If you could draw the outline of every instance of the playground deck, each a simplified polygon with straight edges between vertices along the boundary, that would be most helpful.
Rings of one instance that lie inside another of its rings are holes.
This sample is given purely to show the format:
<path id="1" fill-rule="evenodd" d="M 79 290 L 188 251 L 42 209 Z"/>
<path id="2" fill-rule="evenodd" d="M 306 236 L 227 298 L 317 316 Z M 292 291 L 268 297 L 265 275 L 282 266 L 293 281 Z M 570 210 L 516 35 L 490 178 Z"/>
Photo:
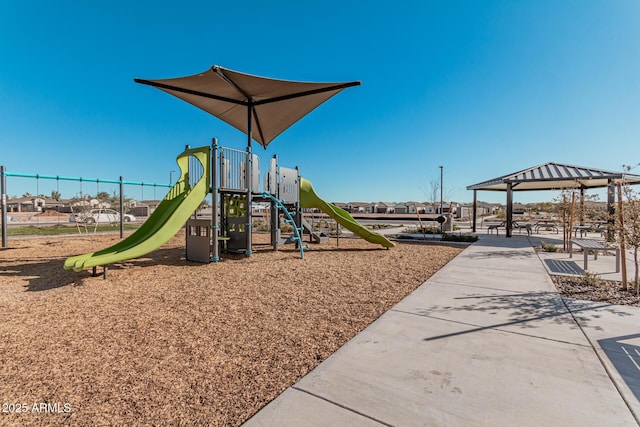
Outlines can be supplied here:
<path id="1" fill-rule="evenodd" d="M 220 263 L 202 264 L 184 261 L 184 234 L 180 233 L 163 247 L 145 257 L 110 267 L 108 280 L 61 269 L 65 257 L 102 248 L 119 240 L 117 235 L 61 237 L 10 240 L 10 248 L 0 250 L 0 356 L 4 362 L 0 386 L 3 402 L 58 403 L 62 413 L 2 414 L 0 424 L 34 425 L 67 423 L 75 425 L 132 424 L 239 425 L 281 393 L 446 264 L 460 249 L 440 246 L 403 244 L 389 251 L 359 239 L 336 239 L 310 248 L 302 262 L 293 246 L 277 252 L 270 251 L 268 235 L 255 234 L 255 251 L 253 257 L 226 255 Z M 70 405 L 71 413 L 63 412 L 65 402 Z"/>

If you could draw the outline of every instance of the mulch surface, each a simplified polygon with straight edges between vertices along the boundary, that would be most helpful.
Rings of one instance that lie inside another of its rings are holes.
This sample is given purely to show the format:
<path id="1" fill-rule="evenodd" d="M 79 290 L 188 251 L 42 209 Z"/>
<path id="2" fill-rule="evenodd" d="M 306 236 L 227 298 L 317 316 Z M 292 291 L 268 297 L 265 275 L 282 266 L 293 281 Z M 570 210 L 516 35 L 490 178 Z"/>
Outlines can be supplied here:
<path id="1" fill-rule="evenodd" d="M 254 256 L 226 255 L 220 263 L 200 264 L 184 260 L 184 236 L 180 234 L 166 245 L 146 257 L 111 266 L 108 279 L 62 270 L 65 257 L 105 248 L 118 241 L 117 236 L 107 235 L 10 240 L 10 248 L 0 250 L 0 404 L 0 425 L 239 425 L 290 386 L 457 255 L 461 249 L 444 246 L 401 244 L 387 251 L 359 239 L 344 239 L 311 246 L 302 262 L 294 248 L 274 252 L 265 244 L 266 236 L 255 236 Z M 17 404 L 26 412 L 16 413 Z"/>
<path id="2" fill-rule="evenodd" d="M 611 304 L 622 305 L 626 305 L 640 307 L 640 295 L 635 293 L 635 284 L 630 284 L 628 290 L 623 286 L 621 282 L 596 279 L 588 279 L 583 277 L 552 275 L 552 279 L 560 295 L 564 297 L 592 301 L 607 302 Z"/>

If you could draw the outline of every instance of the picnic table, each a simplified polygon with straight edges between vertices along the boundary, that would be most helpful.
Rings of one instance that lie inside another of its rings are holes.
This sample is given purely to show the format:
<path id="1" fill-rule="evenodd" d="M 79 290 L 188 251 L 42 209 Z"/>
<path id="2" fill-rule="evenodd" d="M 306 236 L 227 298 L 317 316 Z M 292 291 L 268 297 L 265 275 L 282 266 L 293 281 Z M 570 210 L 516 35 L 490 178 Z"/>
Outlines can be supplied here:
<path id="1" fill-rule="evenodd" d="M 521 223 L 515 222 L 517 221 L 512 221 L 512 229 L 519 229 L 521 234 L 523 229 L 526 230 L 527 234 L 531 236 L 532 229 L 531 224 Z M 496 230 L 496 234 L 499 234 L 499 228 L 503 228 L 506 227 L 506 221 L 502 221 L 501 223 L 488 225 L 487 234 L 488 234 L 494 230 Z"/>
<path id="2" fill-rule="evenodd" d="M 574 237 L 577 237 L 578 232 L 580 232 L 580 237 L 584 237 L 584 236 L 587 232 L 592 230 L 592 225 L 574 225 L 573 227 Z"/>
<path id="3" fill-rule="evenodd" d="M 598 252 L 608 250 L 615 249 L 616 253 L 616 273 L 620 272 L 620 251 L 619 247 L 612 248 L 612 247 L 606 245 L 602 242 L 598 240 L 588 239 L 573 239 L 569 241 L 569 255 L 572 259 L 573 251 L 573 244 L 579 247 L 583 250 L 584 256 L 584 265 L 583 269 L 587 272 L 588 264 L 588 253 L 591 249 L 594 253 L 594 260 L 597 260 Z"/>
<path id="4" fill-rule="evenodd" d="M 557 222 L 552 220 L 538 220 L 534 225 L 534 230 L 537 235 L 542 227 L 542 229 L 552 228 L 558 235 L 559 231 L 559 230 Z"/>

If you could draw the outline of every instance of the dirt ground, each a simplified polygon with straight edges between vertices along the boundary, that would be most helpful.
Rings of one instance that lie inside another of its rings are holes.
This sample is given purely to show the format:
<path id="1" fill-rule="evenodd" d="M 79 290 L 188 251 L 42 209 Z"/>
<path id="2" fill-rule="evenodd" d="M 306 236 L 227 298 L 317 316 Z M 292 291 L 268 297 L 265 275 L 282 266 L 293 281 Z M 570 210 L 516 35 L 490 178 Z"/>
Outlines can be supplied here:
<path id="1" fill-rule="evenodd" d="M 461 249 L 444 246 L 403 244 L 387 251 L 360 239 L 344 239 L 311 246 L 303 262 L 293 248 L 275 252 L 265 245 L 257 245 L 253 257 L 225 256 L 220 263 L 198 264 L 184 260 L 183 234 L 147 257 L 112 266 L 107 279 L 62 270 L 65 257 L 101 249 L 118 241 L 117 235 L 10 240 L 10 248 L 0 250 L 0 381 L 1 425 L 239 425 L 335 351 L 458 254 Z M 255 241 L 264 241 L 265 236 L 256 236 Z"/>

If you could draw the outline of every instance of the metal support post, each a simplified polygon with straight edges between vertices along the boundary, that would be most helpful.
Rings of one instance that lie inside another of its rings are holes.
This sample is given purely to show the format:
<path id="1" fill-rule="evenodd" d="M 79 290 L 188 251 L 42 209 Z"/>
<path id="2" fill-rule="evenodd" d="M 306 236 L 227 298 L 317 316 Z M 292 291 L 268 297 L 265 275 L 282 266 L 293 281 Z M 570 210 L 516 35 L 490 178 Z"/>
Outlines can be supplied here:
<path id="1" fill-rule="evenodd" d="M 299 172 L 299 167 L 295 166 L 296 173 L 297 177 L 297 186 L 296 191 L 297 195 L 295 205 L 294 227 L 298 228 L 300 232 L 300 240 L 295 243 L 302 245 L 303 243 L 303 236 L 304 234 L 302 224 L 302 220 L 303 216 L 300 204 L 300 184 L 301 178 Z"/>
<path id="2" fill-rule="evenodd" d="M 440 170 L 440 213 L 439 211 L 440 216 L 443 216 L 443 166 L 439 166 Z M 440 223 L 440 230 L 442 234 L 444 229 L 444 223 Z"/>
<path id="3" fill-rule="evenodd" d="M 0 188 L 1 208 L 2 230 L 2 247 L 5 248 L 7 247 L 7 202 L 6 185 L 5 166 L 0 166 Z"/>
<path id="4" fill-rule="evenodd" d="M 277 251 L 278 249 L 280 239 L 279 216 L 278 210 L 273 200 L 271 200 L 270 203 L 271 229 L 271 240 L 273 249 Z M 273 159 L 274 157 L 276 165 L 275 170 L 275 179 L 271 180 L 275 183 L 275 188 L 271 188 L 269 189 L 272 195 L 275 195 L 275 198 L 280 199 L 279 190 L 279 185 L 280 181 L 278 159 L 277 155 L 274 154 Z"/>
<path id="5" fill-rule="evenodd" d="M 585 216 L 585 186 L 581 184 L 580 191 L 580 202 L 579 200 L 580 206 L 580 211 L 579 224 L 580 226 L 584 226 Z"/>
<path id="6" fill-rule="evenodd" d="M 608 180 L 607 197 L 607 209 L 608 213 L 607 226 L 607 235 L 606 239 L 609 243 L 615 241 L 615 211 L 616 213 L 615 204 L 615 182 L 611 179 Z"/>
<path id="7" fill-rule="evenodd" d="M 271 243 L 274 250 L 277 251 L 279 243 L 280 236 L 279 229 L 279 214 L 276 206 L 273 200 L 270 200 L 270 225 Z"/>
<path id="8" fill-rule="evenodd" d="M 477 218 L 477 190 L 473 189 L 473 197 L 472 218 L 472 232 L 476 232 Z"/>
<path id="9" fill-rule="evenodd" d="M 121 175 L 119 178 L 119 197 L 120 219 L 120 238 L 124 238 L 124 213 L 125 215 L 124 208 L 124 193 L 123 178 Z"/>
<path id="10" fill-rule="evenodd" d="M 247 221 L 245 226 L 246 238 L 246 255 L 251 257 L 252 251 L 252 175 L 253 164 L 252 153 L 252 117 L 254 108 L 252 99 L 249 99 L 248 112 L 248 130 L 247 134 L 248 138 L 247 147 L 247 158 L 245 164 L 245 177 L 247 189 L 246 212 L 246 217 Z"/>
<path id="11" fill-rule="evenodd" d="M 513 184 L 509 182 L 507 185 L 507 201 L 506 224 L 505 228 L 506 232 L 506 237 L 512 237 L 513 205 Z"/>
<path id="12" fill-rule="evenodd" d="M 252 253 L 252 182 L 252 154 L 251 149 L 249 146 L 247 149 L 247 156 L 245 172 L 246 181 L 247 185 L 246 202 L 246 222 L 245 226 L 246 244 L 246 250 L 245 254 L 250 257 Z"/>
<path id="13" fill-rule="evenodd" d="M 218 215 L 218 205 L 219 189 L 220 185 L 217 171 L 218 153 L 218 143 L 216 138 L 212 138 L 211 168 L 211 187 L 210 191 L 212 194 L 212 219 L 211 223 L 212 231 L 212 256 L 211 260 L 214 262 L 219 262 L 219 245 L 218 240 L 220 223 Z"/>

